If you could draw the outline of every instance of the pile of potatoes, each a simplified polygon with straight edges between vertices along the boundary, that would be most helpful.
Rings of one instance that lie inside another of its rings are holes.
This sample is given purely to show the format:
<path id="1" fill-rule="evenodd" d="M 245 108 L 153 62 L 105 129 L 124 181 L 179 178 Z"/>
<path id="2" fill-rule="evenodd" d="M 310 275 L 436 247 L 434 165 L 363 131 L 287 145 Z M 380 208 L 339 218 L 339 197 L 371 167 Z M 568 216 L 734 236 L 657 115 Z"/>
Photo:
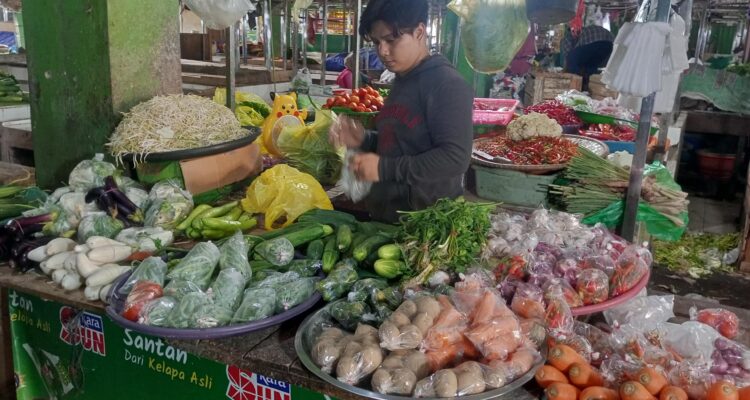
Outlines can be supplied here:
<path id="1" fill-rule="evenodd" d="M 373 375 L 371 383 L 373 390 L 383 394 L 411 395 L 418 381 L 428 376 L 431 372 L 428 360 L 424 353 L 417 350 L 400 350 L 392 353 L 387 357 Z"/>
<path id="2" fill-rule="evenodd" d="M 349 335 L 336 328 L 325 328 L 316 341 L 311 351 L 313 360 L 324 372 L 331 373 L 335 368 L 337 380 L 352 385 L 356 385 L 372 374 L 381 364 L 383 360 L 383 352 L 378 343 L 378 333 L 377 329 L 368 325 L 360 324 L 353 335 Z"/>
<path id="3" fill-rule="evenodd" d="M 428 296 L 420 296 L 412 300 L 405 300 L 391 315 L 387 320 L 382 323 L 378 331 L 381 347 L 391 351 L 415 349 L 419 347 L 428 331 L 432 326 L 435 319 L 439 314 L 441 310 L 440 304 L 434 297 Z"/>

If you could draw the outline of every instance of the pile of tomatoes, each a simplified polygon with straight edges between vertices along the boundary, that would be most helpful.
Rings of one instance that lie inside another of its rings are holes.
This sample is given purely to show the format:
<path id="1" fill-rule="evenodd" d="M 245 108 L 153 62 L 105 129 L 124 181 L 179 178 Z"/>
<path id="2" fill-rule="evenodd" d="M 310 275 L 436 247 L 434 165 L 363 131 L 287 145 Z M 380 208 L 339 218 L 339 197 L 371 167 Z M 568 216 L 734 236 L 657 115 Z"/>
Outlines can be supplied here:
<path id="1" fill-rule="evenodd" d="M 335 108 L 347 108 L 354 112 L 377 112 L 382 109 L 384 101 L 379 92 L 371 87 L 364 87 L 357 89 L 353 89 L 351 94 L 347 93 L 342 95 L 337 95 L 328 99 L 324 107 L 328 109 Z"/>

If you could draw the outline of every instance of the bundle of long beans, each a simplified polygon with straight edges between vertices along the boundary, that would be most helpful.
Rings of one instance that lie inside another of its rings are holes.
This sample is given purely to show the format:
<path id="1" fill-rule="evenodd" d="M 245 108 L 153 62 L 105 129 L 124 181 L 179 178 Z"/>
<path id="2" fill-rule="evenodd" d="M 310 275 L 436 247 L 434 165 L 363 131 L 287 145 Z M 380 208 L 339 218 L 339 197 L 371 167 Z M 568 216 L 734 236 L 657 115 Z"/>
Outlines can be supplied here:
<path id="1" fill-rule="evenodd" d="M 575 182 L 568 186 L 550 185 L 550 193 L 561 195 L 568 211 L 586 215 L 591 215 L 624 198 L 625 192 L 629 184 L 629 172 L 623 168 L 614 165 L 586 149 L 580 147 L 578 155 L 572 158 L 564 174 L 566 178 Z M 644 178 L 641 194 L 641 198 L 677 226 L 685 225 L 679 215 L 687 210 L 688 201 L 686 193 L 666 187 L 657 183 L 655 177 L 649 176 Z"/>

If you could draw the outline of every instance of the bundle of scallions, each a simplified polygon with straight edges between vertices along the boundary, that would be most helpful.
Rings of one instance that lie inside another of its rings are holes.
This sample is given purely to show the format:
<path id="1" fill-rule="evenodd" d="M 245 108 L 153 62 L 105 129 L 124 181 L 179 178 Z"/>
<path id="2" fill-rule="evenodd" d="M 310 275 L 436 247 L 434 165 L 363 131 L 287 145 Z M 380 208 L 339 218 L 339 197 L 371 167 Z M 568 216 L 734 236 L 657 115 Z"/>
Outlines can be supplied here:
<path id="1" fill-rule="evenodd" d="M 580 214 L 587 216 L 594 214 L 609 206 L 616 201 L 623 199 L 629 184 L 629 171 L 614 165 L 585 148 L 579 148 L 579 153 L 571 159 L 564 174 L 567 179 L 574 182 L 569 185 L 550 185 L 550 193 L 562 196 L 568 212 Z M 678 226 L 684 226 L 684 222 L 680 215 L 687 211 L 687 193 L 660 185 L 653 176 L 646 176 L 643 181 L 641 193 L 641 200 L 647 203 L 665 217 Z"/>

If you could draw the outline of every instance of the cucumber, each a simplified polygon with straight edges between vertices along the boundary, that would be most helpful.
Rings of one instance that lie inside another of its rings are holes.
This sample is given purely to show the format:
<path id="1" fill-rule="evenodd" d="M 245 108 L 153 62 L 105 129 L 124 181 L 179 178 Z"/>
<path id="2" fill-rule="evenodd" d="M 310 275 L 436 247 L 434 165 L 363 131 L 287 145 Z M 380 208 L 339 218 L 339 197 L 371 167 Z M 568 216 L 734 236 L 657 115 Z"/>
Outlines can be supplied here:
<path id="1" fill-rule="evenodd" d="M 370 235 L 366 234 L 368 233 L 360 232 L 359 231 L 353 235 L 352 244 L 351 242 L 350 250 L 354 249 L 355 248 L 367 239 Z"/>
<path id="2" fill-rule="evenodd" d="M 398 245 L 394 244 L 389 244 L 382 246 L 378 249 L 377 254 L 380 259 L 398 260 L 402 258 L 401 250 Z"/>
<path id="3" fill-rule="evenodd" d="M 337 261 L 339 257 L 339 253 L 336 247 L 336 237 L 332 236 L 326 239 L 324 250 L 322 257 L 323 267 L 323 272 L 328 273 L 332 270 Z"/>
<path id="4" fill-rule="evenodd" d="M 271 240 L 276 238 L 296 231 L 305 229 L 320 224 L 314 223 L 299 223 L 299 222 L 288 226 L 288 227 L 278 229 L 262 233 L 263 234 L 257 235 L 264 240 Z"/>
<path id="5" fill-rule="evenodd" d="M 295 248 L 296 247 L 309 242 L 333 234 L 333 228 L 327 225 L 316 224 L 316 225 L 300 230 L 292 232 L 282 236 L 289 240 Z"/>
<path id="6" fill-rule="evenodd" d="M 379 234 L 377 234 L 371 237 L 370 237 L 354 248 L 352 252 L 353 258 L 358 261 L 363 261 L 367 258 L 369 254 L 377 250 L 379 247 L 392 242 L 392 238 Z"/>
<path id="7" fill-rule="evenodd" d="M 406 268 L 405 264 L 401 261 L 395 260 L 381 260 L 383 259 L 375 261 L 374 266 L 375 272 L 380 276 L 387 279 L 392 279 L 402 275 Z"/>
<path id="8" fill-rule="evenodd" d="M 316 239 L 309 243 L 306 250 L 306 254 L 307 258 L 315 260 L 321 260 L 324 251 L 325 245 L 322 239 Z"/>
<path id="9" fill-rule="evenodd" d="M 298 219 L 299 222 L 311 222 L 331 225 L 337 228 L 342 225 L 353 225 L 357 224 L 356 218 L 350 214 L 334 210 L 312 209 L 301 215 Z"/>
<path id="10" fill-rule="evenodd" d="M 337 232 L 337 247 L 340 252 L 344 252 L 348 250 L 352 242 L 352 229 L 350 225 L 339 225 Z"/>

